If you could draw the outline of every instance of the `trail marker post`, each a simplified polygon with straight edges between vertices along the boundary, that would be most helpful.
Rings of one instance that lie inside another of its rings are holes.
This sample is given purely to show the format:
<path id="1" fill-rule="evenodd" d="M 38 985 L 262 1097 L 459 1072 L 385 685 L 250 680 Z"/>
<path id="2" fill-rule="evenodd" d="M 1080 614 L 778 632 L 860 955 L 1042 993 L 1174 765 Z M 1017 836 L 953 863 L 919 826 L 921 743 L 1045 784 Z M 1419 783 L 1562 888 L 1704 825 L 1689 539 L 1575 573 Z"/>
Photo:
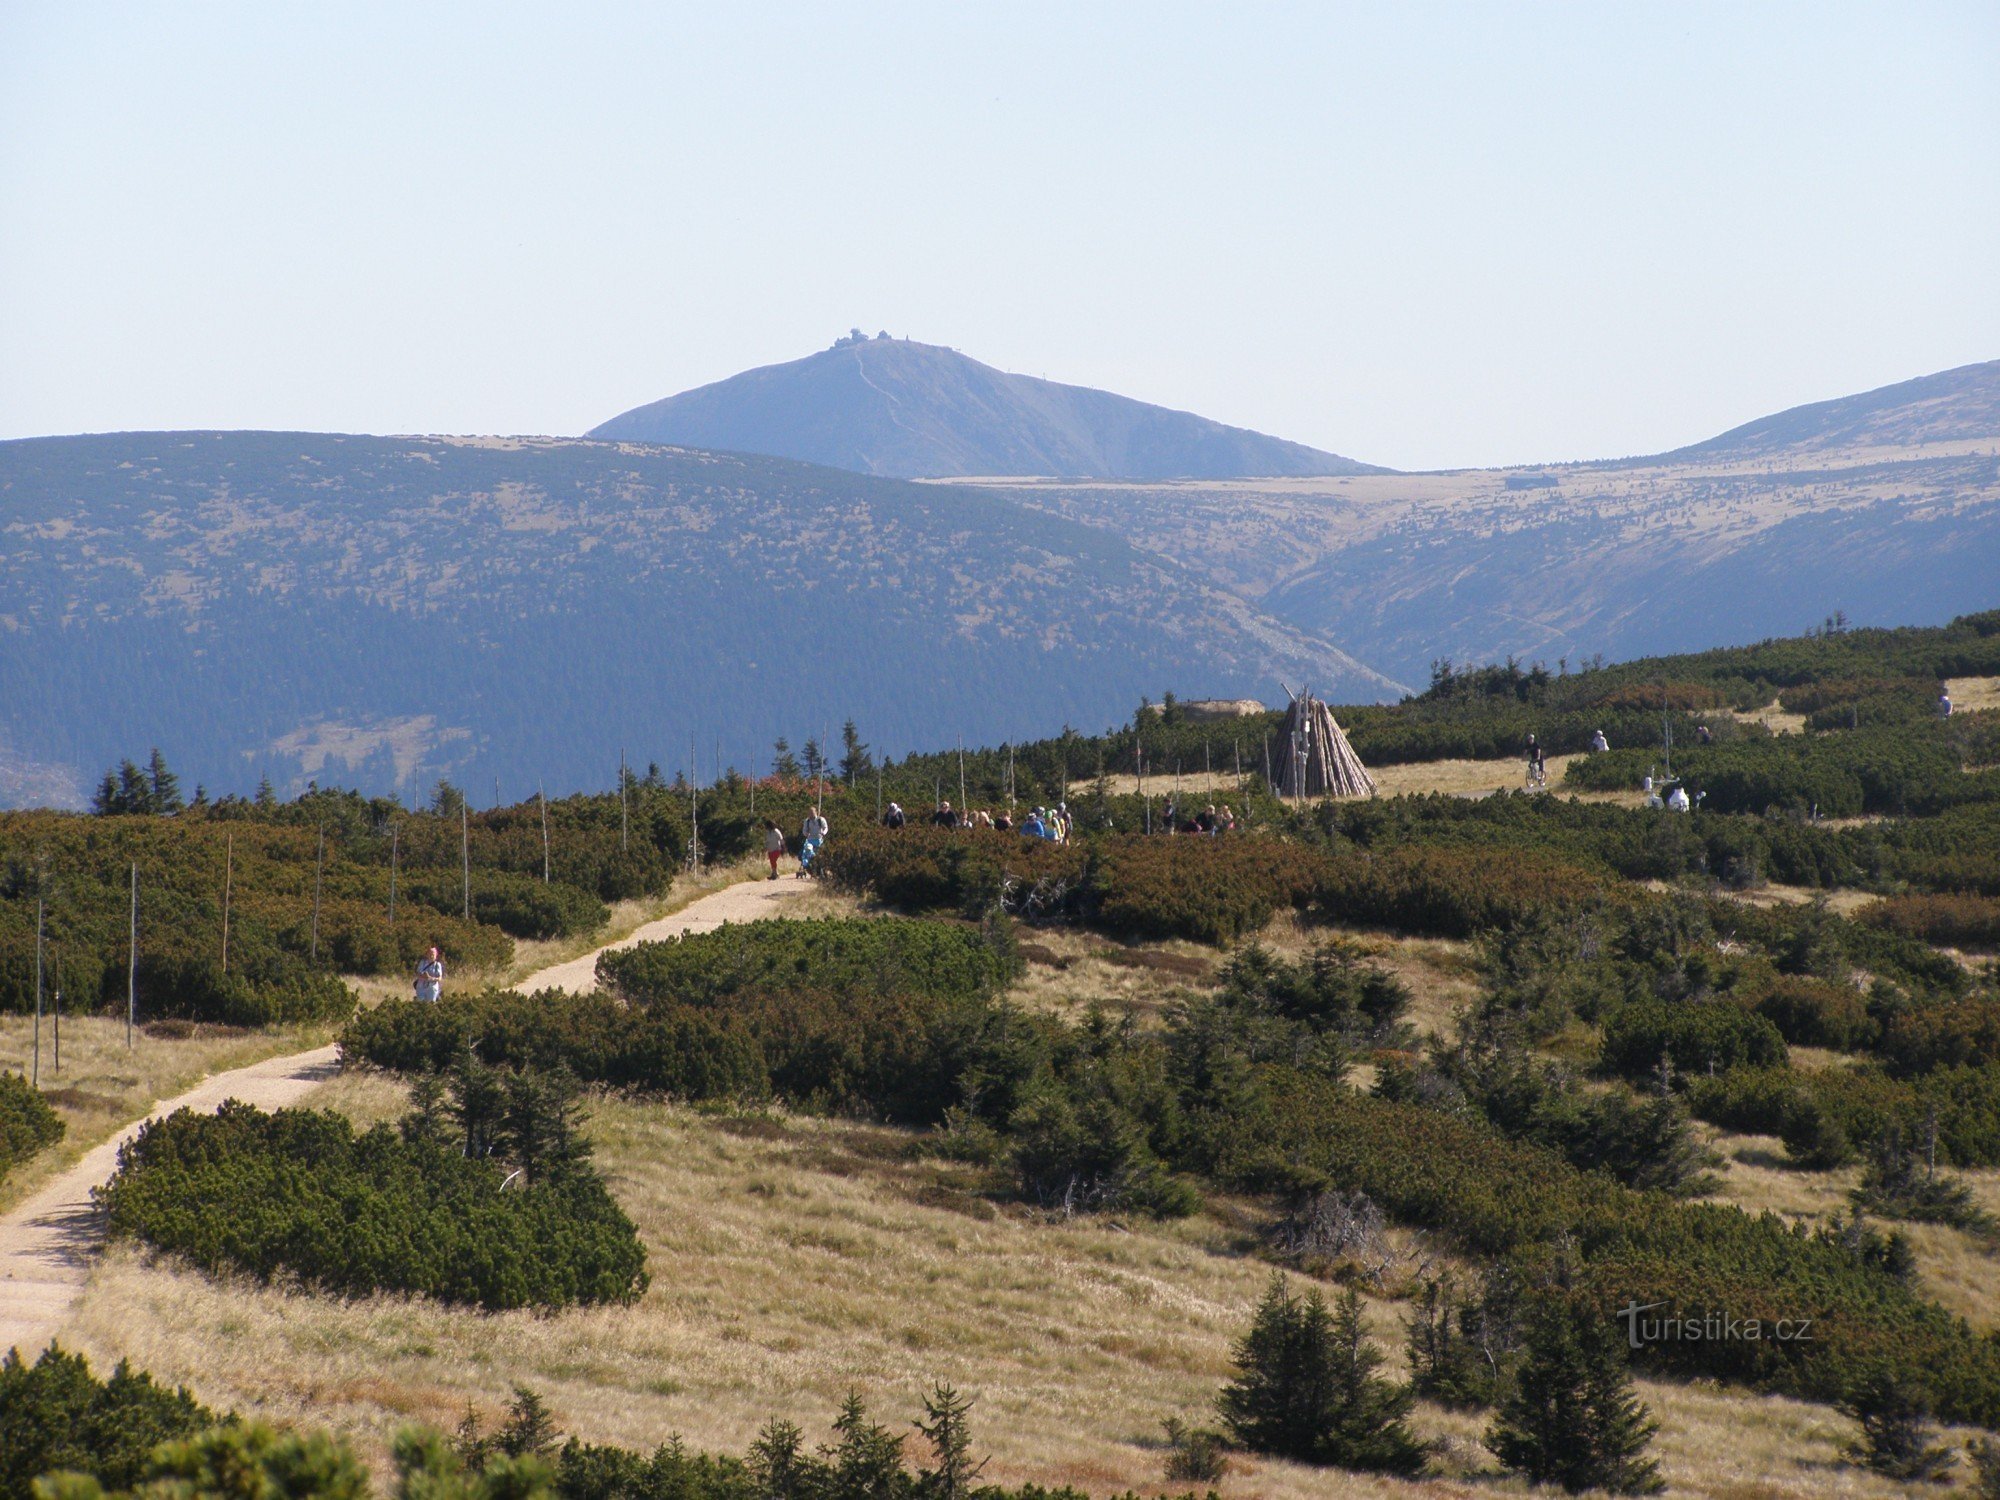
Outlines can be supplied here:
<path id="1" fill-rule="evenodd" d="M 398 844 L 399 840 L 399 825 L 392 824 L 392 839 L 388 907 L 388 920 L 393 933 L 395 916 Z"/>
<path id="2" fill-rule="evenodd" d="M 221 974 L 226 977 L 228 970 L 228 954 L 233 878 L 233 829 L 226 836 L 225 871 L 225 887 L 223 896 L 221 932 Z"/>
<path id="3" fill-rule="evenodd" d="M 33 1069 L 31 1083 L 38 1087 L 44 980 L 44 898 L 37 896 L 36 943 L 35 1012 L 33 1050 Z"/>
<path id="4" fill-rule="evenodd" d="M 544 884 L 550 883 L 550 846 L 545 791 L 542 785 L 538 782 L 538 802 L 544 860 Z"/>
<path id="5" fill-rule="evenodd" d="M 323 821 L 319 829 L 315 873 L 315 880 L 310 932 L 310 960 L 316 964 L 317 952 L 317 930 L 322 898 L 325 837 Z"/>
<path id="6" fill-rule="evenodd" d="M 136 948 L 138 932 L 138 868 L 135 860 L 131 865 L 131 877 L 130 916 L 128 950 L 128 1008 L 126 1036 L 129 1051 L 133 1045 L 133 1035 L 136 1013 Z"/>
<path id="7" fill-rule="evenodd" d="M 463 916 L 466 921 L 470 922 L 469 854 L 469 816 L 466 803 L 461 799 L 461 836 L 462 870 Z"/>

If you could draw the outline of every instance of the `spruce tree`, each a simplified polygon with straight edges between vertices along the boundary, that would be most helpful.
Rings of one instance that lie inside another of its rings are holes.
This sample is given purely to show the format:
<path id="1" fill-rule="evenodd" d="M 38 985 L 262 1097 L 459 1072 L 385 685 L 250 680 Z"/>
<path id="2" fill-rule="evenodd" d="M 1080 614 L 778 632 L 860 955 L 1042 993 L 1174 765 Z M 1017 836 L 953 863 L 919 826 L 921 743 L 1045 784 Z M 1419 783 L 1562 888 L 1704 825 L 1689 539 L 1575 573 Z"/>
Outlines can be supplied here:
<path id="1" fill-rule="evenodd" d="M 792 752 L 788 740 L 781 736 L 774 741 L 772 773 L 778 778 L 792 780 L 798 779 L 800 775 L 800 764 Z"/>
<path id="2" fill-rule="evenodd" d="M 1330 1313 L 1317 1289 L 1301 1299 L 1293 1295 L 1282 1275 L 1275 1275 L 1256 1311 L 1250 1329 L 1234 1354 L 1238 1376 L 1224 1389 L 1217 1405 L 1234 1440 L 1244 1448 L 1313 1463 L 1408 1475 L 1422 1468 L 1426 1450 L 1405 1425 L 1414 1395 L 1376 1375 L 1383 1357 L 1362 1332 L 1360 1298 L 1352 1289 L 1342 1296 L 1336 1312 Z"/>
<path id="3" fill-rule="evenodd" d="M 873 771 L 874 762 L 868 745 L 861 741 L 855 720 L 849 718 L 842 726 L 843 755 L 839 765 L 839 774 L 851 789 L 859 779 Z"/>
<path id="4" fill-rule="evenodd" d="M 267 774 L 261 776 L 255 796 L 255 805 L 261 810 L 271 810 L 277 806 L 277 800 L 273 786 Z"/>
<path id="5" fill-rule="evenodd" d="M 1850 1450 L 1853 1457 L 1874 1471 L 1901 1482 L 1939 1481 L 1956 1460 L 1950 1450 L 1937 1442 L 1929 1394 L 1918 1381 L 1894 1367 L 1883 1365 L 1869 1369 L 1856 1379 L 1839 1402 L 1839 1408 L 1862 1426 L 1861 1441 Z"/>
<path id="6" fill-rule="evenodd" d="M 939 1384 L 924 1398 L 925 1418 L 914 1424 L 927 1440 L 932 1450 L 931 1464 L 920 1472 L 919 1492 L 929 1500 L 966 1500 L 972 1493 L 987 1460 L 973 1461 L 968 1417 L 973 1400 L 961 1396 L 949 1385 Z"/>
<path id="7" fill-rule="evenodd" d="M 127 814 L 144 814 L 153 811 L 151 783 L 144 770 L 128 759 L 122 762 L 119 770 L 115 811 Z"/>
<path id="8" fill-rule="evenodd" d="M 1664 1487 L 1655 1462 L 1642 1456 L 1657 1428 L 1634 1394 L 1626 1361 L 1609 1321 L 1584 1304 L 1553 1294 L 1532 1314 L 1527 1334 L 1525 1360 L 1484 1441 L 1502 1464 L 1536 1483 L 1556 1484 L 1573 1494 L 1595 1488 L 1622 1494 L 1652 1494 Z"/>
<path id="9" fill-rule="evenodd" d="M 183 810 L 184 804 L 177 776 L 169 769 L 162 753 L 158 747 L 153 746 L 147 771 L 150 811 L 157 814 L 172 814 Z"/>
<path id="10" fill-rule="evenodd" d="M 903 1438 L 868 1420 L 864 1404 L 858 1392 L 851 1390 L 833 1424 L 839 1441 L 821 1450 L 828 1467 L 823 1493 L 827 1500 L 895 1500 L 906 1490 L 908 1477 L 902 1466 Z"/>
<path id="11" fill-rule="evenodd" d="M 803 1500 L 818 1487 L 819 1465 L 804 1449 L 803 1433 L 796 1424 L 774 1417 L 760 1432 L 748 1453 L 747 1466 L 756 1482 L 761 1500 Z"/>
<path id="12" fill-rule="evenodd" d="M 1360 1295 L 1351 1287 L 1341 1294 L 1331 1323 L 1330 1422 L 1322 1460 L 1350 1469 L 1409 1476 L 1421 1471 L 1427 1456 L 1427 1449 L 1409 1430 L 1406 1420 L 1414 1404 L 1414 1393 L 1406 1386 L 1394 1384 L 1376 1375 L 1384 1357 L 1363 1332 Z"/>
<path id="13" fill-rule="evenodd" d="M 554 1449 L 561 1434 L 545 1404 L 537 1393 L 527 1387 L 516 1385 L 507 1420 L 496 1435 L 496 1442 L 501 1452 L 512 1458 L 534 1455 L 547 1455 Z"/>

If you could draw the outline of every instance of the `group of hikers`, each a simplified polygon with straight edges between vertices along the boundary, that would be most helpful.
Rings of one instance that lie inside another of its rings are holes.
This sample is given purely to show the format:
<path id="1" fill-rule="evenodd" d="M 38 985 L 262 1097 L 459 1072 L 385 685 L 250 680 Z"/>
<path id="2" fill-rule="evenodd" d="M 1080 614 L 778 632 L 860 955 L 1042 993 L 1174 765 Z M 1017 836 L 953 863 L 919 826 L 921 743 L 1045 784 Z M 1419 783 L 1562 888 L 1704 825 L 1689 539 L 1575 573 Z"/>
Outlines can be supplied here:
<path id="1" fill-rule="evenodd" d="M 980 829 L 1003 832 L 1018 832 L 1024 836 L 1059 843 L 1068 843 L 1075 830 L 1074 820 L 1066 802 L 1032 808 L 1018 823 L 1008 809 L 997 811 L 954 809 L 949 799 L 941 799 L 928 821 L 934 827 L 958 830 Z M 899 830 L 908 825 L 908 815 L 898 802 L 891 800 L 882 814 L 882 827 Z"/>
<path id="2" fill-rule="evenodd" d="M 799 865 L 797 878 L 810 878 L 812 865 L 830 830 L 830 824 L 819 806 L 811 807 L 802 823 L 797 857 Z M 764 833 L 765 853 L 769 866 L 769 880 L 779 879 L 779 865 L 788 849 L 786 836 L 780 824 L 772 819 L 766 819 Z"/>
<path id="3" fill-rule="evenodd" d="M 1649 808 L 1688 812 L 1697 807 L 1706 794 L 1698 791 L 1691 796 L 1678 778 L 1657 781 L 1651 770 L 1642 779 L 1640 789 Z M 1534 732 L 1526 736 L 1525 754 L 1527 785 L 1532 789 L 1545 789 L 1547 785 L 1547 770 L 1544 750 Z M 1601 728 L 1593 732 L 1589 749 L 1592 754 L 1609 752 L 1609 739 Z M 1697 722 L 1695 730 L 1696 743 L 1705 746 L 1713 743 L 1714 734 L 1706 722 Z"/>

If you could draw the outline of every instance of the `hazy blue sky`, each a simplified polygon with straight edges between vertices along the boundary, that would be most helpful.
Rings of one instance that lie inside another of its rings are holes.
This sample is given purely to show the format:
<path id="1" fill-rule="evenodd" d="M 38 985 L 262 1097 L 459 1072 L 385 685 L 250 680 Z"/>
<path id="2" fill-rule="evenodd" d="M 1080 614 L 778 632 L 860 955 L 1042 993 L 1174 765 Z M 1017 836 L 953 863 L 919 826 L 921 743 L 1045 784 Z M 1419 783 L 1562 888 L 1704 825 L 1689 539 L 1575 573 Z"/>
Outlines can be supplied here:
<path id="1" fill-rule="evenodd" d="M 2000 355 L 2000 4 L 1147 5 L 566 5 L 0 4 L 0 437 L 151 426 L 574 433 L 641 401 L 825 346 L 853 325 L 951 345 L 999 367 L 1100 386 L 1400 467 L 1476 464 L 1652 452 L 1782 407 Z"/>

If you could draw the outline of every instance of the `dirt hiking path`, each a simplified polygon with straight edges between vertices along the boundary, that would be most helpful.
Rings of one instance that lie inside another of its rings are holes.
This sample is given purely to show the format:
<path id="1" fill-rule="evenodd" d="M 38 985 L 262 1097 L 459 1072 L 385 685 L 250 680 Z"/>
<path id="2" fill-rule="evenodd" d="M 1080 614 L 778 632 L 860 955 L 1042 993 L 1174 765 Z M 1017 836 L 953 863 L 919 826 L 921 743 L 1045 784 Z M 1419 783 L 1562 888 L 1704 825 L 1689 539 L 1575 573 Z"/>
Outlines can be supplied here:
<path id="1" fill-rule="evenodd" d="M 642 926 L 623 939 L 575 959 L 543 969 L 519 981 L 511 987 L 526 994 L 543 989 L 560 989 L 579 994 L 596 990 L 595 964 L 600 954 L 629 948 L 639 943 L 712 930 L 726 923 L 741 923 L 785 914 L 778 909 L 787 900 L 818 889 L 814 883 L 787 876 L 775 881 L 754 879 L 731 885 L 697 901 L 682 910 Z"/>
<path id="2" fill-rule="evenodd" d="M 14 1347 L 31 1363 L 59 1328 L 82 1289 L 94 1259 L 102 1227 L 91 1190 L 108 1181 L 116 1168 L 119 1148 L 139 1132 L 143 1119 L 103 1142 L 0 1219 L 0 1355 Z M 292 1105 L 339 1070 L 338 1050 L 331 1045 L 303 1053 L 270 1059 L 210 1076 L 191 1090 L 154 1106 L 147 1121 L 186 1108 L 208 1113 L 232 1097 L 267 1110 Z M 751 881 L 724 888 L 640 929 L 606 949 L 712 929 L 723 924 L 784 915 L 783 903 L 815 887 L 789 878 L 774 882 Z M 596 988 L 594 966 L 599 950 L 532 975 L 515 987 L 523 992 L 554 987 L 586 992 Z"/>

